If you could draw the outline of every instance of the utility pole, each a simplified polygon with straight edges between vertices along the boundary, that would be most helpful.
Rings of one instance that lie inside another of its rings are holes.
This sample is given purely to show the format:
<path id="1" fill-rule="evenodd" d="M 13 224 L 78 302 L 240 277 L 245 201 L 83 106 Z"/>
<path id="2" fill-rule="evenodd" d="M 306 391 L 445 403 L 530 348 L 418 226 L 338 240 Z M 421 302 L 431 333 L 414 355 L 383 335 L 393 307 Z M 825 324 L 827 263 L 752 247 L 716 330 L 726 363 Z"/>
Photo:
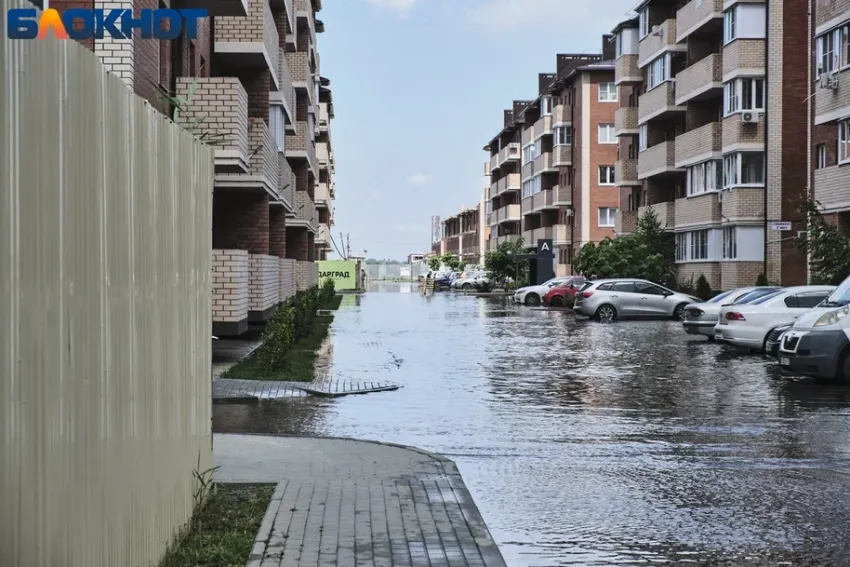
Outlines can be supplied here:
<path id="1" fill-rule="evenodd" d="M 350 239 L 350 234 L 349 232 L 346 236 L 346 242 L 347 256 L 349 256 L 349 258 L 351 254 Z"/>
<path id="2" fill-rule="evenodd" d="M 345 236 L 341 231 L 340 236 L 340 244 L 342 248 L 344 255 L 344 260 L 348 260 L 350 253 L 350 248 L 347 253 L 346 251 L 345 244 Z"/>

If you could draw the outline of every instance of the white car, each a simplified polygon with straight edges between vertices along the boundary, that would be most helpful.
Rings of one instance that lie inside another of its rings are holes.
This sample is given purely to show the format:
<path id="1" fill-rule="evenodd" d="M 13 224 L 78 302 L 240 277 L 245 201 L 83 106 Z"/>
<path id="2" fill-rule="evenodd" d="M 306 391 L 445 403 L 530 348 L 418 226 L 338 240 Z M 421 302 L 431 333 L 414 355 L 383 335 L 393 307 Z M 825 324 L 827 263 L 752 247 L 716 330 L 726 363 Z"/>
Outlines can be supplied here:
<path id="1" fill-rule="evenodd" d="M 800 286 L 785 288 L 745 304 L 724 306 L 720 311 L 718 323 L 715 328 L 715 339 L 738 347 L 764 351 L 769 337 L 773 330 L 781 326 L 793 323 L 796 318 L 819 305 L 835 290 L 835 286 Z"/>
<path id="2" fill-rule="evenodd" d="M 720 310 L 727 305 L 746 303 L 780 290 L 780 287 L 745 287 L 722 293 L 707 302 L 690 304 L 684 310 L 683 328 L 687 334 L 706 336 L 712 342 L 715 338 L 714 329 L 718 322 Z"/>
<path id="3" fill-rule="evenodd" d="M 516 290 L 513 296 L 513 301 L 522 304 L 532 306 L 540 305 L 543 297 L 551 288 L 566 282 L 573 276 L 568 277 L 560 277 L 554 278 L 540 285 L 523 287 Z"/>

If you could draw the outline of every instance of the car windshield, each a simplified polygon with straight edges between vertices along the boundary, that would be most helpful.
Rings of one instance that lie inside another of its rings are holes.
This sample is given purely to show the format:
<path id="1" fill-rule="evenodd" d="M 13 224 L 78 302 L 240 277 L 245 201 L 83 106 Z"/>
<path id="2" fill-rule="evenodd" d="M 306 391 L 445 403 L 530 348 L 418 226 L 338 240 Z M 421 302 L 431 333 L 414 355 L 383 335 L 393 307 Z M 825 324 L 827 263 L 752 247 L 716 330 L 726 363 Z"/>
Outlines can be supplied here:
<path id="1" fill-rule="evenodd" d="M 735 291 L 728 291 L 730 292 L 725 292 L 715 297 L 708 301 L 708 303 L 719 303 L 730 296 Z"/>
<path id="2" fill-rule="evenodd" d="M 837 287 L 821 305 L 823 307 L 841 307 L 850 304 L 850 276 Z"/>
<path id="3" fill-rule="evenodd" d="M 736 305 L 749 303 L 766 295 L 772 294 L 778 291 L 778 288 L 763 288 L 754 290 L 741 296 L 732 303 Z"/>
<path id="4" fill-rule="evenodd" d="M 777 292 L 770 293 L 752 301 L 748 302 L 749 305 L 759 305 L 764 303 L 772 299 L 781 293 L 781 291 L 775 291 Z"/>

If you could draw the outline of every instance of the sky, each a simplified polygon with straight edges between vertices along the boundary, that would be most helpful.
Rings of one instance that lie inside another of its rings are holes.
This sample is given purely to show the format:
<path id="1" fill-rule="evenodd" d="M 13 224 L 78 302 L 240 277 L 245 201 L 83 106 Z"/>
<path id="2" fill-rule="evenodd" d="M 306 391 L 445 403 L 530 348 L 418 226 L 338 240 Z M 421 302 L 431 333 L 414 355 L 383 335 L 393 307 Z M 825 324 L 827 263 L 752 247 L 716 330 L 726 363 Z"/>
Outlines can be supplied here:
<path id="1" fill-rule="evenodd" d="M 600 52 L 603 36 L 637 4 L 637 0 L 325 0 L 317 17 L 325 23 L 325 32 L 319 35 L 320 74 L 331 81 L 335 113 L 331 126 L 331 141 L 336 162 L 336 187 L 334 240 L 342 251 L 343 233 L 353 255 L 404 260 L 409 253 L 430 251 L 432 214 L 445 218 L 479 202 L 485 189 L 484 166 L 487 156 L 482 147 L 503 128 L 503 112 L 513 101 L 537 97 L 537 73 L 555 72 L 556 53 Z"/>

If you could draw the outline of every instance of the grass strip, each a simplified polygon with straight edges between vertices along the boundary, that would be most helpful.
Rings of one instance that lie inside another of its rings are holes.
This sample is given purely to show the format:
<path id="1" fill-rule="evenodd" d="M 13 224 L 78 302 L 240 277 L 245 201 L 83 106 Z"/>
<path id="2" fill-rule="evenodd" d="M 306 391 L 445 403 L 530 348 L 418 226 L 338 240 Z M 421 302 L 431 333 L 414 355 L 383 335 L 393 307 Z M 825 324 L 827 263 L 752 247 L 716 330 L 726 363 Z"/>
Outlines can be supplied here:
<path id="1" fill-rule="evenodd" d="M 200 510 L 196 511 L 191 528 L 179 545 L 168 552 L 158 567 L 244 567 L 251 552 L 256 536 L 274 491 L 274 485 L 219 485 L 217 490 Z"/>
<path id="2" fill-rule="evenodd" d="M 293 345 L 286 357 L 286 369 L 270 372 L 262 368 L 254 353 L 225 372 L 221 377 L 232 379 L 278 381 L 312 382 L 315 378 L 315 364 L 317 357 L 317 352 L 328 335 L 333 316 L 327 315 L 315 316 L 313 330 L 310 335 L 301 339 Z"/>
<path id="3" fill-rule="evenodd" d="M 338 310 L 342 302 L 343 296 L 337 293 L 328 303 L 319 308 L 325 310 Z"/>

